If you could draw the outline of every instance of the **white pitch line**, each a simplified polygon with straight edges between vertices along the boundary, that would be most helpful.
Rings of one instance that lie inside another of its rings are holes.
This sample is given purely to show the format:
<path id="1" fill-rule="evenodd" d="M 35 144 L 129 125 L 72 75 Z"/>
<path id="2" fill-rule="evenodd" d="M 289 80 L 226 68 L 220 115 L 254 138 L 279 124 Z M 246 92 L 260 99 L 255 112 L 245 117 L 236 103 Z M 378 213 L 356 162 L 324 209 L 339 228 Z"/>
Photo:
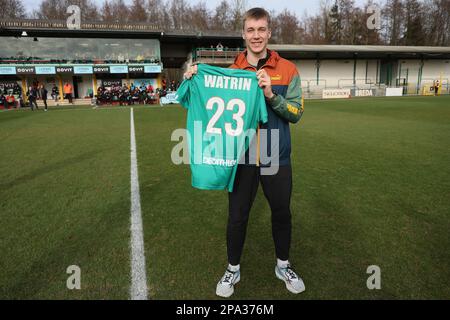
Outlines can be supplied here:
<path id="1" fill-rule="evenodd" d="M 140 197 L 138 174 L 137 159 L 136 144 L 134 122 L 134 112 L 132 107 L 130 110 L 130 128 L 131 165 L 131 245 L 131 276 L 132 280 L 130 294 L 132 300 L 147 300 L 147 288 L 146 267 L 144 250 L 143 231 Z"/>

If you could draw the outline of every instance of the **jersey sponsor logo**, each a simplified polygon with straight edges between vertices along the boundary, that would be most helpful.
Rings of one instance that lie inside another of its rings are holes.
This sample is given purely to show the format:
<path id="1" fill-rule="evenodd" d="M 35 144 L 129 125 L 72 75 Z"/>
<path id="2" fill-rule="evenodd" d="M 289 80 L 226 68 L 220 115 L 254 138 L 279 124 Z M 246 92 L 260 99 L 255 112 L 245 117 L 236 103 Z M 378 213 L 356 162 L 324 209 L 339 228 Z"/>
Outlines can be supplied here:
<path id="1" fill-rule="evenodd" d="M 237 161 L 235 160 L 224 159 L 208 157 L 204 156 L 203 159 L 203 164 L 219 166 L 228 167 L 234 167 L 237 163 Z"/>
<path id="2" fill-rule="evenodd" d="M 210 88 L 227 89 L 231 90 L 250 91 L 252 83 L 252 79 L 248 78 L 239 78 L 223 76 L 209 75 L 204 75 L 204 83 L 206 88 Z"/>

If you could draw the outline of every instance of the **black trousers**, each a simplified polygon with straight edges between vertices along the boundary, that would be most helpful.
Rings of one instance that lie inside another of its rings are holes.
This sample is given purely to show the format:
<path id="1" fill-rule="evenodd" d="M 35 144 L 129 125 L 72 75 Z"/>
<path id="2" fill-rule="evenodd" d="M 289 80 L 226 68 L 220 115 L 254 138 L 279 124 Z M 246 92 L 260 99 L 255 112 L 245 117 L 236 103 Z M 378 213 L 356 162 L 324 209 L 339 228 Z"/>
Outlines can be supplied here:
<path id="1" fill-rule="evenodd" d="M 31 110 L 34 110 L 34 106 L 37 108 L 35 109 L 39 109 L 36 101 L 36 98 L 29 98 L 29 104 L 31 108 Z"/>
<path id="2" fill-rule="evenodd" d="M 260 174 L 260 167 L 252 166 L 239 165 L 235 179 L 234 189 L 232 193 L 229 193 L 229 213 L 227 231 L 227 246 L 228 262 L 233 265 L 239 264 L 245 240 L 250 210 L 254 201 L 260 181 L 262 186 L 264 194 L 269 203 L 272 214 L 272 234 L 275 245 L 275 249 L 277 258 L 283 260 L 288 260 L 291 240 L 291 231 L 292 227 L 291 218 L 290 204 L 292 189 L 292 170 L 290 165 L 286 166 L 280 166 L 277 174 L 270 176 Z"/>

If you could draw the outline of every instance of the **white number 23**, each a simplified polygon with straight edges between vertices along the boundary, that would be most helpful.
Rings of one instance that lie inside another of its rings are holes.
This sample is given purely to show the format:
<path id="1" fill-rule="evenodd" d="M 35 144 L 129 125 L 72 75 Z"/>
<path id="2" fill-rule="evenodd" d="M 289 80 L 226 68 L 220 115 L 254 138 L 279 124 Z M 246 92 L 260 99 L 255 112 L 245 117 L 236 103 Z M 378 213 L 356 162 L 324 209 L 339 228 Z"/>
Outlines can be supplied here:
<path id="1" fill-rule="evenodd" d="M 238 105 L 238 112 L 233 114 L 233 118 L 236 122 L 236 127 L 237 128 L 233 129 L 231 123 L 225 123 L 225 130 L 228 135 L 233 136 L 239 136 L 243 131 L 244 122 L 242 117 L 245 113 L 246 106 L 244 102 L 240 99 L 232 99 L 227 103 L 226 110 L 230 111 L 234 111 L 235 106 Z M 225 108 L 225 104 L 224 100 L 218 97 L 214 97 L 209 99 L 206 106 L 206 110 L 213 110 L 214 105 L 217 105 L 217 110 L 209 122 L 207 128 L 207 132 L 213 134 L 222 134 L 222 128 L 216 128 L 215 125 L 223 113 Z"/>

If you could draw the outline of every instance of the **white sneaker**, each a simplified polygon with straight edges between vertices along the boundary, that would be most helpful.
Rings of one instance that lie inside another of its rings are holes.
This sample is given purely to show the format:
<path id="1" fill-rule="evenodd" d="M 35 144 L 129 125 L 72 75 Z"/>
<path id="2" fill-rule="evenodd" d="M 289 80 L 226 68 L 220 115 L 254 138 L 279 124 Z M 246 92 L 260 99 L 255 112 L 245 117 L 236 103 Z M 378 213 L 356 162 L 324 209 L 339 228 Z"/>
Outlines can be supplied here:
<path id="1" fill-rule="evenodd" d="M 284 268 L 281 268 L 277 265 L 275 268 L 276 277 L 285 282 L 286 286 L 287 289 L 291 292 L 295 294 L 301 293 L 301 292 L 305 291 L 305 286 L 303 281 L 293 270 L 289 264 Z"/>
<path id="2" fill-rule="evenodd" d="M 216 289 L 216 295 L 226 298 L 230 297 L 234 292 L 234 285 L 238 283 L 240 280 L 240 271 L 233 272 L 228 269 L 227 269 L 224 275 L 220 281 L 218 283 Z"/>

